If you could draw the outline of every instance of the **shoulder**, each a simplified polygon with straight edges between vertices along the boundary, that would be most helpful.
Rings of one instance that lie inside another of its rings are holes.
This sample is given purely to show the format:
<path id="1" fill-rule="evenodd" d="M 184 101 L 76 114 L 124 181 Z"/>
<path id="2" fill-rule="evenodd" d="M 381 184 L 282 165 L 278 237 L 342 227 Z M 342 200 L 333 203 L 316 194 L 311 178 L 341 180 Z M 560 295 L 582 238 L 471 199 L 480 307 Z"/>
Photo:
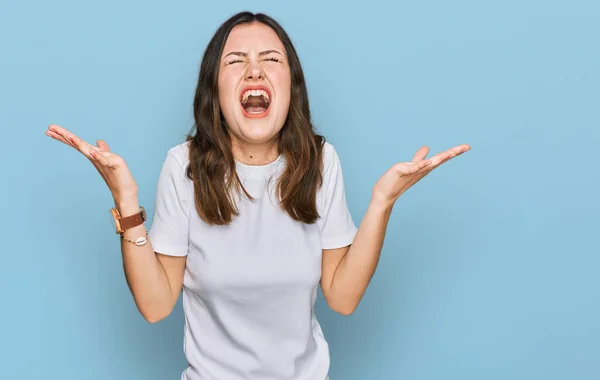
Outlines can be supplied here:
<path id="1" fill-rule="evenodd" d="M 323 165 L 323 175 L 329 173 L 333 170 L 336 170 L 340 165 L 340 160 L 334 145 L 327 141 L 325 141 L 322 148 L 323 150 L 323 155 L 322 159 Z"/>
<path id="2" fill-rule="evenodd" d="M 323 152 L 323 156 L 322 161 L 323 159 L 324 168 L 326 169 L 337 156 L 337 154 L 335 148 L 333 144 L 327 141 L 325 141 L 322 146 Z"/>
<path id="3" fill-rule="evenodd" d="M 322 147 L 323 151 L 322 162 L 322 182 L 317 194 L 319 198 L 328 198 L 338 186 L 341 179 L 342 169 L 340 160 L 334 145 L 328 142 L 325 142 Z"/>
<path id="4" fill-rule="evenodd" d="M 167 173 L 171 173 L 179 175 L 187 170 L 190 161 L 189 156 L 190 142 L 184 142 L 173 146 L 171 146 L 163 157 L 162 168 L 163 172 Z"/>
<path id="5" fill-rule="evenodd" d="M 176 164 L 183 168 L 187 167 L 189 163 L 189 159 L 190 141 L 187 141 L 171 147 L 167 150 L 166 160 Z"/>
<path id="6" fill-rule="evenodd" d="M 188 141 L 169 148 L 163 157 L 161 173 L 159 180 L 169 182 L 175 181 L 178 183 L 182 182 L 186 183 L 190 181 L 187 175 L 187 171 L 189 164 L 189 153 L 190 145 Z"/>

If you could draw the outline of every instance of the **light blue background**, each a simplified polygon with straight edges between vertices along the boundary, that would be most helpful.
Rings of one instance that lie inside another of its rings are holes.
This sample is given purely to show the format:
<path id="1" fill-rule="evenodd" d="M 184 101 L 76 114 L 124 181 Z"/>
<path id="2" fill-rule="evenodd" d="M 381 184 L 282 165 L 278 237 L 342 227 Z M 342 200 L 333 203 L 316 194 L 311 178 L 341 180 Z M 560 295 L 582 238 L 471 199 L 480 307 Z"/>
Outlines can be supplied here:
<path id="1" fill-rule="evenodd" d="M 320 298 L 317 311 L 332 349 L 332 380 L 408 379 L 413 380 L 600 379 L 600 283 L 598 147 L 600 143 L 600 7 L 597 1 L 435 1 L 411 2 L 371 1 L 353 6 L 348 2 L 253 2 L 250 10 L 267 12 L 283 23 L 295 42 L 306 72 L 315 124 L 337 148 L 343 164 L 350 209 L 357 223 L 362 220 L 375 180 L 396 161 L 408 160 L 423 143 L 436 152 L 461 143 L 472 144 L 472 151 L 443 166 L 401 197 L 392 215 L 379 267 L 357 312 L 348 318 L 332 313 Z M 50 122 L 63 125 L 91 142 L 101 137 L 126 159 L 141 189 L 140 202 L 151 212 L 158 172 L 167 149 L 181 141 L 191 125 L 191 107 L 199 62 L 207 42 L 220 23 L 250 3 L 246 2 L 51 1 L 3 2 L 0 11 L 0 112 L 2 168 L 2 234 L 0 338 L 0 379 L 20 379 L 178 379 L 185 365 L 182 349 L 183 320 L 180 303 L 170 318 L 152 326 L 144 321 L 136 309 L 124 279 L 118 241 L 109 222 L 110 194 L 94 168 L 78 153 L 43 135 Z"/>

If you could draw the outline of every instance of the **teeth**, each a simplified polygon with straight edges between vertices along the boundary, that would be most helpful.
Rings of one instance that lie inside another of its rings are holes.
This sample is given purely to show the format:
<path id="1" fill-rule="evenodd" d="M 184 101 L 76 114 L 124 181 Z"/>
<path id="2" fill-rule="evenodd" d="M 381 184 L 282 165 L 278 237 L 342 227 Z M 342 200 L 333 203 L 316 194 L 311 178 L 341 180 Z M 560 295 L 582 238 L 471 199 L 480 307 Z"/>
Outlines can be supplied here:
<path id="1" fill-rule="evenodd" d="M 268 93 L 264 90 L 248 90 L 244 92 L 244 93 L 241 100 L 243 104 L 244 103 L 246 102 L 249 96 L 260 96 L 262 95 L 266 100 L 270 102 L 270 99 Z"/>

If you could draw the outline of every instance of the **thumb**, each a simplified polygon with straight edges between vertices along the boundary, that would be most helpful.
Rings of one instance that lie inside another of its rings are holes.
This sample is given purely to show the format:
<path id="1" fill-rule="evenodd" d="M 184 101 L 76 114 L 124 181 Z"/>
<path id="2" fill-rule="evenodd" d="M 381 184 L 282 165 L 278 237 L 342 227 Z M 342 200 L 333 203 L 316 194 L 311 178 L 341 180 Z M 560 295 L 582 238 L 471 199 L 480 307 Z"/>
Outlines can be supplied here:
<path id="1" fill-rule="evenodd" d="M 99 140 L 97 141 L 97 145 L 102 151 L 109 152 L 110 152 L 110 148 L 107 143 L 103 140 Z"/>
<path id="2" fill-rule="evenodd" d="M 424 160 L 429 152 L 429 148 L 426 146 L 422 146 L 415 154 L 413 157 L 412 162 L 418 162 Z"/>

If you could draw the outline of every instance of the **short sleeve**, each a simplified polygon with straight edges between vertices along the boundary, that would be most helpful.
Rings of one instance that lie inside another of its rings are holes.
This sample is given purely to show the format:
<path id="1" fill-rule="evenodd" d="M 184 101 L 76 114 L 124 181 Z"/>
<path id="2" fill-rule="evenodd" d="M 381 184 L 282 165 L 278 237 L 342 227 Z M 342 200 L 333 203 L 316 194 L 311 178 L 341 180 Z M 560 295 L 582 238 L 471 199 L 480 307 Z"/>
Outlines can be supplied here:
<path id="1" fill-rule="evenodd" d="M 182 163 L 181 157 L 177 157 L 177 152 L 174 147 L 168 153 L 163 163 L 158 181 L 155 201 L 153 218 L 149 232 L 149 237 L 155 252 L 173 256 L 186 256 L 188 252 L 189 240 L 189 219 L 193 196 L 193 185 L 190 190 L 189 180 L 185 175 L 186 168 Z"/>
<path id="2" fill-rule="evenodd" d="M 323 183 L 317 196 L 320 218 L 317 223 L 320 229 L 322 246 L 323 249 L 332 249 L 344 247 L 352 244 L 357 231 L 357 227 L 354 223 L 347 205 L 344 182 L 341 164 L 335 148 L 330 143 L 325 143 L 323 161 Z"/>

